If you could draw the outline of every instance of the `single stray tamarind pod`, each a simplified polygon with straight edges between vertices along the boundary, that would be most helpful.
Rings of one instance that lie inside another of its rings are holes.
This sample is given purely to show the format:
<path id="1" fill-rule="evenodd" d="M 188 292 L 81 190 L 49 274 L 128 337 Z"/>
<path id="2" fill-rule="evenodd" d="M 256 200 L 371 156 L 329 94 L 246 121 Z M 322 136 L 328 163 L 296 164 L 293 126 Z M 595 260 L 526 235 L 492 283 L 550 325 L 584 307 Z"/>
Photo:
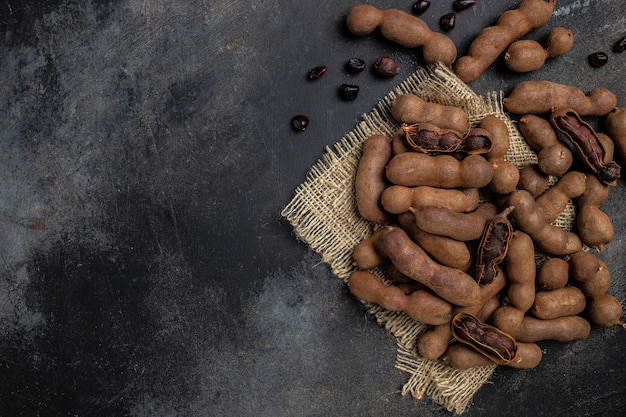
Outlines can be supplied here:
<path id="1" fill-rule="evenodd" d="M 536 276 L 537 288 L 540 290 L 550 291 L 565 287 L 569 280 L 569 265 L 567 261 L 561 258 L 555 257 L 547 260 L 541 265 L 537 271 L 537 278 Z"/>
<path id="2" fill-rule="evenodd" d="M 378 276 L 366 271 L 355 271 L 350 276 L 348 280 L 348 285 L 350 292 L 358 298 L 365 301 L 375 303 L 388 310 L 393 311 L 400 311 L 404 312 L 415 321 L 427 324 L 437 325 L 446 323 L 450 321 L 452 312 L 452 306 L 448 303 L 428 290 L 418 290 L 414 291 L 409 295 L 405 295 L 401 289 L 395 286 L 385 284 Z"/>
<path id="3" fill-rule="evenodd" d="M 480 303 L 481 295 L 480 288 L 472 277 L 461 271 L 436 263 L 425 253 L 423 249 L 413 242 L 404 230 L 398 227 L 386 227 L 381 237 L 381 245 L 386 254 L 399 271 L 415 280 L 424 284 L 445 300 L 459 306 L 467 306 Z"/>
<path id="4" fill-rule="evenodd" d="M 573 45 L 574 37 L 571 30 L 563 27 L 556 27 L 549 32 L 542 44 L 536 41 L 528 39 L 516 41 L 510 44 L 506 50 L 504 57 L 504 64 L 512 71 L 521 73 L 530 72 L 538 69 L 544 64 L 547 59 L 555 58 L 563 55 L 569 51 Z"/>
<path id="5" fill-rule="evenodd" d="M 387 259 L 386 254 L 379 249 L 379 244 L 383 229 L 381 228 L 376 231 L 371 235 L 364 239 L 355 246 L 352 251 L 353 265 L 362 270 L 375 268 L 381 266 Z"/>
<path id="6" fill-rule="evenodd" d="M 580 251 L 572 255 L 569 260 L 569 273 L 573 280 L 574 285 L 580 288 L 587 297 L 593 298 L 599 295 L 607 292 L 610 286 L 611 280 L 610 272 L 606 264 L 592 252 Z"/>
<path id="7" fill-rule="evenodd" d="M 397 122 L 409 124 L 422 123 L 430 123 L 435 125 L 442 129 L 451 129 L 462 134 L 468 131 L 470 127 L 468 114 L 460 107 L 444 105 L 426 101 L 415 94 L 407 93 L 395 97 L 390 103 L 390 111 L 392 116 Z"/>
<path id="8" fill-rule="evenodd" d="M 590 175 L 586 177 L 585 185 L 586 183 L 585 192 L 576 200 L 578 211 L 576 217 L 577 232 L 584 244 L 598 251 L 602 251 L 607 243 L 611 242 L 614 236 L 614 230 L 610 217 L 599 207 L 608 199 L 609 189 L 608 185 L 604 184 L 595 175 Z"/>
<path id="9" fill-rule="evenodd" d="M 519 181 L 517 185 L 517 189 L 528 191 L 534 198 L 540 195 L 548 189 L 550 182 L 550 177 L 539 170 L 539 169 L 537 164 L 530 164 L 525 166 L 520 170 Z"/>
<path id="10" fill-rule="evenodd" d="M 479 239 L 482 235 L 486 225 L 497 213 L 497 206 L 489 202 L 480 203 L 474 211 L 467 213 L 458 213 L 450 210 L 444 207 L 428 206 L 417 209 L 411 208 L 410 211 L 414 214 L 416 223 L 419 228 L 429 233 L 449 237 L 461 241 L 469 241 Z"/>
<path id="11" fill-rule="evenodd" d="M 467 55 L 458 59 L 454 67 L 455 72 L 460 79 L 467 83 L 474 81 L 491 65 L 510 43 L 531 31 L 545 25 L 552 15 L 557 0 L 522 0 L 516 8 L 502 13 L 494 26 L 483 28 L 470 45 Z"/>
<path id="12" fill-rule="evenodd" d="M 565 287 L 551 291 L 538 291 L 535 296 L 535 300 L 530 312 L 536 317 L 540 319 L 552 319 L 565 316 L 576 315 L 582 312 L 586 306 L 586 301 L 585 296 L 580 289 L 574 286 L 567 286 Z"/>
<path id="13" fill-rule="evenodd" d="M 556 132 L 549 121 L 541 117 L 531 114 L 527 114 L 519 119 L 518 127 L 525 140 L 537 154 L 537 166 L 539 170 L 545 174 L 560 177 L 568 171 L 573 162 L 573 156 L 569 148 L 559 140 Z"/>
<path id="14" fill-rule="evenodd" d="M 571 199 L 581 196 L 585 192 L 586 186 L 586 175 L 577 171 L 570 171 L 561 177 L 552 187 L 536 198 L 536 208 L 542 212 L 545 221 L 550 223 L 556 220 L 569 203 Z"/>
<path id="15" fill-rule="evenodd" d="M 492 165 L 494 169 L 494 176 L 488 186 L 490 190 L 497 194 L 501 194 L 505 195 L 514 191 L 519 181 L 519 171 L 514 164 L 504 159 L 508 151 L 510 143 L 508 128 L 505 122 L 495 115 L 491 114 L 484 117 L 480 123 L 480 127 L 490 132 L 492 139 L 492 148 L 485 156 Z"/>
<path id="16" fill-rule="evenodd" d="M 489 284 L 493 281 L 498 271 L 496 266 L 506 257 L 513 233 L 513 228 L 507 217 L 515 207 L 507 207 L 501 212 L 493 217 L 484 228 L 481 239 L 479 244 L 477 260 L 473 273 L 474 279 L 481 285 Z"/>
<path id="17" fill-rule="evenodd" d="M 386 211 L 393 214 L 400 214 L 409 211 L 410 208 L 420 208 L 426 206 L 444 207 L 455 212 L 466 212 L 474 210 L 478 206 L 479 196 L 479 192 L 477 188 L 454 189 L 453 188 L 445 189 L 429 186 L 407 187 L 399 185 L 391 185 L 384 190 L 381 196 L 381 204 Z"/>
<path id="18" fill-rule="evenodd" d="M 463 313 L 458 313 L 452 319 L 451 325 L 453 335 L 458 341 L 468 345 L 492 360 L 496 363 L 501 364 L 506 364 L 514 359 L 517 349 L 517 345 L 516 341 L 513 337 L 493 326 L 481 322 L 475 317 L 469 314 Z"/>
<path id="19" fill-rule="evenodd" d="M 442 188 L 481 188 L 487 185 L 493 177 L 494 169 L 486 159 L 480 155 L 469 155 L 460 161 L 451 155 L 432 155 L 415 152 L 406 152 L 393 156 L 386 168 L 387 179 L 393 184 L 414 187 L 424 185 Z"/>
<path id="20" fill-rule="evenodd" d="M 570 108 L 575 111 L 581 116 L 602 116 L 611 111 L 617 105 L 617 97 L 608 89 L 601 87 L 594 88 L 587 95 L 579 88 L 549 81 L 543 80 L 539 81 L 524 81 L 519 83 L 513 88 L 508 97 L 503 98 L 503 106 L 512 114 L 550 114 L 554 109 L 563 108 Z"/>
<path id="21" fill-rule="evenodd" d="M 385 136 L 380 134 L 373 134 L 364 140 L 362 155 L 358 163 L 355 180 L 355 190 L 357 209 L 362 217 L 377 224 L 383 224 L 389 221 L 391 217 L 389 213 L 385 211 L 381 204 L 380 199 L 382 193 L 386 187 L 385 168 L 392 155 L 391 141 Z"/>
<path id="22" fill-rule="evenodd" d="M 609 185 L 615 185 L 616 181 L 620 176 L 620 166 L 613 161 L 607 162 L 604 161 L 604 149 L 601 144 L 594 129 L 587 123 L 572 109 L 562 109 L 553 111 L 551 117 L 551 121 L 554 127 L 564 135 L 573 144 L 585 165 L 603 182 Z"/>
<path id="23" fill-rule="evenodd" d="M 447 36 L 438 32 L 433 32 L 425 22 L 417 17 L 397 9 L 390 9 L 382 10 L 367 4 L 360 4 L 352 8 L 348 13 L 346 19 L 347 26 L 351 33 L 360 36 L 368 35 L 378 27 L 382 35 L 387 39 L 408 48 L 416 48 L 421 46 L 424 59 L 427 63 L 441 62 L 450 66 L 456 58 L 457 52 L 454 42 Z"/>
<path id="24" fill-rule="evenodd" d="M 615 326 L 620 326 L 626 329 L 626 324 L 621 321 L 621 317 L 623 309 L 619 301 L 613 296 L 607 293 L 603 293 L 589 300 L 587 307 L 587 311 L 592 322 L 597 325 L 602 327 Z"/>
<path id="25" fill-rule="evenodd" d="M 431 123 L 420 123 L 408 124 L 404 123 L 401 128 L 404 130 L 407 144 L 415 151 L 426 153 L 434 152 L 445 153 L 459 152 L 469 154 L 481 154 L 486 153 L 490 150 L 492 145 L 491 136 L 489 132 L 483 129 L 477 128 L 472 129 L 464 135 L 451 129 L 442 129 Z"/>
<path id="26" fill-rule="evenodd" d="M 509 196 L 507 204 L 516 207 L 511 215 L 517 227 L 529 235 L 537 246 L 546 253 L 552 255 L 568 255 L 582 250 L 582 243 L 579 237 L 575 233 L 567 231 L 549 223 L 544 220 L 543 215 L 537 208 L 534 199 L 531 194 L 523 190 L 517 190 Z"/>
<path id="27" fill-rule="evenodd" d="M 512 234 L 511 240 L 508 247 L 508 251 L 504 259 L 503 266 L 509 281 L 507 293 L 508 306 L 514 308 L 524 314 L 527 310 L 531 308 L 535 298 L 535 288 L 536 268 L 534 267 L 535 251 L 533 242 L 529 235 L 519 230 L 515 230 Z"/>
<path id="28" fill-rule="evenodd" d="M 622 107 L 616 107 L 607 113 L 603 122 L 604 128 L 616 146 L 618 155 L 621 157 L 622 161 L 626 161 L 626 108 Z"/>
<path id="29" fill-rule="evenodd" d="M 413 213 L 407 212 L 399 215 L 398 220 L 401 226 L 410 237 L 416 243 L 430 256 L 436 261 L 441 264 L 465 272 L 469 271 L 473 262 L 472 254 L 465 242 L 460 241 L 444 236 L 428 233 L 417 227 Z"/>
<path id="30" fill-rule="evenodd" d="M 485 366 L 496 364 L 490 359 L 466 345 L 461 343 L 452 343 L 449 346 L 442 360 L 447 364 L 457 369 L 469 369 L 478 366 Z M 518 342 L 515 357 L 504 365 L 514 368 L 521 369 L 530 369 L 536 367 L 542 359 L 542 352 L 540 347 L 535 343 Z"/>

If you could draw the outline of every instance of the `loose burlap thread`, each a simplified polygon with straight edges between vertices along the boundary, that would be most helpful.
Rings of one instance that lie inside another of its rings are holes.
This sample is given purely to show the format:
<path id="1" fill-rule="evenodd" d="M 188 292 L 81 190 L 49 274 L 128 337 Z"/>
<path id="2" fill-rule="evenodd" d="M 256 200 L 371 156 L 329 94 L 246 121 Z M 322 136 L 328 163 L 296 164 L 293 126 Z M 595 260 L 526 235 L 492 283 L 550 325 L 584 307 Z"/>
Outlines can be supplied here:
<path id="1" fill-rule="evenodd" d="M 375 225 L 359 216 L 354 188 L 356 170 L 361 156 L 363 141 L 372 134 L 379 133 L 391 138 L 399 126 L 390 113 L 390 103 L 397 95 L 414 94 L 429 102 L 460 107 L 468 113 L 471 125 L 477 125 L 486 115 L 493 114 L 505 122 L 509 131 L 510 147 L 504 158 L 519 168 L 537 162 L 537 156 L 524 140 L 516 125 L 508 116 L 502 106 L 502 92 L 493 91 L 483 96 L 477 95 L 448 68 L 438 63 L 420 68 L 384 97 L 371 112 L 362 116 L 362 121 L 331 148 L 327 148 L 320 160 L 309 171 L 304 182 L 295 191 L 295 195 L 281 213 L 292 225 L 296 236 L 319 254 L 336 276 L 346 282 L 353 271 L 352 249 L 375 231 Z M 458 370 L 447 365 L 443 361 L 421 358 L 416 351 L 416 338 L 429 327 L 413 320 L 404 313 L 389 311 L 375 304 L 364 302 L 370 312 L 397 340 L 396 368 L 408 373 L 409 377 L 402 390 L 403 395 L 409 394 L 416 398 L 429 397 L 450 411 L 462 414 L 470 403 L 474 395 L 495 371 L 496 365 L 476 367 L 468 370 Z M 572 229 L 574 207 L 571 202 L 554 224 L 568 230 Z M 372 271 L 386 281 L 384 270 Z M 541 255 L 536 258 L 541 263 Z"/>

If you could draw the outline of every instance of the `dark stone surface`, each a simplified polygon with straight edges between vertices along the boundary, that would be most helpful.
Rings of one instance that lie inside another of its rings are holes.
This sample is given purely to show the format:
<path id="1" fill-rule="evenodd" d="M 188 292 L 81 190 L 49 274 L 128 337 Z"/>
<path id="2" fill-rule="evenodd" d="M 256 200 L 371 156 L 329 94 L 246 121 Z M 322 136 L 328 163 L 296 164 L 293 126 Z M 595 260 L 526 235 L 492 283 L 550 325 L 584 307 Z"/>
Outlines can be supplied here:
<path id="1" fill-rule="evenodd" d="M 278 215 L 315 161 L 398 83 L 422 64 L 419 53 L 387 42 L 376 34 L 361 39 L 348 34 L 344 26 L 345 13 L 357 2 L 155 0 L 4 0 L 0 5 L 0 309 L 0 416 L 341 416 L 442 416 L 450 414 L 428 399 L 417 400 L 399 395 L 407 376 L 394 368 L 395 344 L 313 252 L 294 238 L 290 225 Z M 623 414 L 626 395 L 626 333 L 619 328 L 595 329 L 587 340 L 568 344 L 544 343 L 544 361 L 534 370 L 498 369 L 489 383 L 480 389 L 465 415 L 591 416 Z M 589 89 L 599 85 L 611 88 L 625 105 L 624 55 L 609 51 L 613 42 L 624 35 L 622 0 L 583 1 L 560 0 L 550 25 L 529 36 L 538 40 L 554 25 L 573 28 L 576 38 L 573 51 L 533 74 L 512 75 L 497 64 L 471 86 L 478 92 L 508 90 L 520 80 L 545 78 Z M 616 238 L 601 255 L 613 272 L 611 292 L 623 303 L 626 296 L 624 265 L 624 182 L 620 180 L 603 208 L 614 220 Z M 483 1 L 458 15 L 456 29 L 450 33 L 462 54 L 475 34 L 517 1 Z M 393 79 L 380 79 L 368 70 L 356 75 L 345 72 L 344 63 L 355 55 L 371 63 L 382 54 L 396 58 L 401 73 Z M 436 31 L 439 16 L 452 10 L 452 0 L 434 3 L 423 17 Z M 336 87 L 345 82 L 360 84 L 361 92 L 354 102 L 340 101 Z M 302 134 L 291 131 L 290 117 L 302 113 L 311 116 L 311 126 Z M 609 53 L 609 63 L 598 70 L 587 65 L 586 56 L 600 49 Z M 305 79 L 310 68 L 327 65 L 329 72 L 316 82 Z M 410 10 L 412 3 L 374 1 L 373 5 Z"/>

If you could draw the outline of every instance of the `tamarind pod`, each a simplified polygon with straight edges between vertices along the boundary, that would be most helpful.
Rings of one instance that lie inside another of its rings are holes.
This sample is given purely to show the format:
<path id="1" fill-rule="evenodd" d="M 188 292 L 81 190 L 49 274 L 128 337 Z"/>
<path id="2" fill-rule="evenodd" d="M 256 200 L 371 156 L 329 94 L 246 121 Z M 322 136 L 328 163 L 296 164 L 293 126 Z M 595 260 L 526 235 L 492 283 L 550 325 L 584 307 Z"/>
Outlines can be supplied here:
<path id="1" fill-rule="evenodd" d="M 392 184 L 414 187 L 423 185 L 442 188 L 481 188 L 487 185 L 493 178 L 494 170 L 491 164 L 480 155 L 469 155 L 460 161 L 450 155 L 432 155 L 415 152 L 404 152 L 392 157 L 386 169 L 386 176 Z"/>
<path id="2" fill-rule="evenodd" d="M 602 251 L 605 245 L 612 241 L 614 236 L 614 231 L 611 219 L 600 207 L 608 198 L 609 190 L 608 186 L 600 181 L 596 176 L 591 175 L 586 177 L 585 186 L 585 191 L 576 201 L 578 210 L 576 217 L 577 232 L 584 244 L 598 251 Z"/>
<path id="3" fill-rule="evenodd" d="M 458 213 L 444 207 L 427 206 L 417 209 L 411 208 L 410 211 L 414 214 L 416 223 L 419 228 L 429 233 L 449 237 L 461 241 L 468 241 L 478 239 L 482 236 L 486 225 L 497 213 L 497 207 L 494 203 L 485 202 L 478 205 L 476 209 L 469 213 Z"/>
<path id="4" fill-rule="evenodd" d="M 413 213 L 407 212 L 399 215 L 398 219 L 401 226 L 410 237 L 416 243 L 430 256 L 440 264 L 466 272 L 470 270 L 473 263 L 473 259 L 472 254 L 465 242 L 460 241 L 447 237 L 428 233 L 417 227 Z"/>
<path id="5" fill-rule="evenodd" d="M 508 201 L 508 205 L 515 207 L 511 215 L 519 229 L 525 232 L 532 238 L 535 245 L 548 254 L 555 255 L 565 255 L 577 252 L 582 249 L 582 243 L 579 237 L 574 233 L 565 230 L 546 222 L 541 212 L 536 207 L 535 201 L 531 194 L 523 190 L 518 190 L 510 194 Z"/>
<path id="6" fill-rule="evenodd" d="M 385 175 L 385 168 L 388 162 L 391 158 L 392 150 L 390 141 L 386 136 L 379 134 L 375 134 L 370 136 L 364 141 L 362 155 L 358 163 L 355 180 L 355 190 L 357 209 L 362 217 L 377 224 L 383 224 L 389 221 L 391 217 L 389 213 L 385 211 L 381 204 L 380 199 L 382 193 L 387 185 Z"/>
<path id="7" fill-rule="evenodd" d="M 509 285 L 507 293 L 508 304 L 512 307 L 523 313 L 530 309 L 534 302 L 535 298 L 535 286 L 536 270 L 534 262 L 535 251 L 533 241 L 529 235 L 519 230 L 515 230 L 512 235 L 507 254 L 504 260 L 503 266 L 509 281 Z"/>
<path id="8" fill-rule="evenodd" d="M 396 131 L 393 136 L 391 141 L 392 145 L 392 155 L 396 155 L 400 153 L 407 152 L 411 152 L 412 150 L 406 142 L 404 130 L 400 126 Z"/>
<path id="9" fill-rule="evenodd" d="M 437 263 L 430 258 L 421 247 L 414 243 L 402 228 L 388 226 L 381 235 L 381 246 L 392 263 L 404 274 L 424 284 L 445 300 L 453 304 L 461 306 L 467 306 L 479 303 L 481 295 L 479 286 L 470 276 L 463 272 Z"/>
<path id="10" fill-rule="evenodd" d="M 538 291 L 535 296 L 535 300 L 530 312 L 536 317 L 540 319 L 552 319 L 565 316 L 577 315 L 585 309 L 586 305 L 586 300 L 584 295 L 581 290 L 574 286 L 569 286 L 551 291 Z"/>
<path id="11" fill-rule="evenodd" d="M 561 177 L 552 187 L 536 198 L 536 207 L 543 215 L 544 220 L 550 223 L 556 220 L 566 207 L 570 200 L 580 196 L 585 192 L 586 186 L 586 175 L 577 171 L 570 171 Z"/>
<path id="12" fill-rule="evenodd" d="M 415 321 L 426 324 L 437 325 L 450 322 L 452 311 L 452 306 L 448 303 L 428 290 L 416 290 L 407 295 L 399 287 L 386 285 L 378 276 L 366 271 L 355 271 L 349 276 L 348 285 L 351 293 L 359 299 L 377 304 L 386 309 L 392 311 L 400 311 L 404 312 Z"/>
<path id="13" fill-rule="evenodd" d="M 557 0 L 550 0 L 546 2 L 542 0 L 522 0 L 516 8 L 503 12 L 498 19 L 495 26 L 490 26 L 482 29 L 470 45 L 467 55 L 458 59 L 455 65 L 454 71 L 460 79 L 467 83 L 474 81 L 491 65 L 510 43 L 531 31 L 545 25 L 552 15 Z"/>
<path id="14" fill-rule="evenodd" d="M 490 219 L 485 227 L 479 244 L 478 257 L 473 276 L 476 281 L 480 284 L 490 284 L 499 270 L 495 267 L 506 257 L 513 232 L 513 228 L 507 217 L 514 207 L 508 207 Z"/>
<path id="15" fill-rule="evenodd" d="M 426 23 L 418 17 L 394 8 L 382 10 L 367 4 L 361 4 L 351 8 L 346 17 L 347 28 L 355 35 L 364 36 L 372 32 L 378 27 L 382 36 L 407 48 L 416 48 L 421 46 L 424 59 L 427 63 L 441 62 L 450 66 L 456 58 L 457 51 L 454 42 L 447 36 L 439 32 L 432 31 Z"/>
<path id="16" fill-rule="evenodd" d="M 601 87 L 594 88 L 586 95 L 583 91 L 576 87 L 549 81 L 541 80 L 539 81 L 524 81 L 517 84 L 512 90 L 508 96 L 503 99 L 503 104 L 506 110 L 514 114 L 550 114 L 554 109 L 569 108 L 575 111 L 581 116 L 602 116 L 611 111 L 617 105 L 617 97 L 608 89 Z"/>
<path id="17" fill-rule="evenodd" d="M 494 314 L 494 326 L 508 333 L 519 342 L 536 342 L 544 340 L 552 340 L 566 342 L 585 339 L 589 335 L 591 328 L 590 324 L 587 320 L 580 316 L 567 316 L 551 319 L 541 319 L 533 317 L 529 315 L 525 315 L 518 326 L 510 329 L 504 329 L 497 323 L 495 319 L 499 322 L 506 322 L 505 313 L 511 313 L 512 309 L 503 311 L 501 306 Z M 516 320 L 515 316 L 515 312 L 512 320 Z"/>
<path id="18" fill-rule="evenodd" d="M 385 189 L 381 195 L 381 204 L 386 211 L 393 214 L 401 214 L 406 212 L 413 208 L 420 208 L 426 206 L 444 207 L 455 212 L 466 212 L 474 210 L 478 206 L 479 196 L 478 188 L 452 189 L 445 189 L 429 186 L 406 187 L 399 185 L 391 185 Z"/>
<path id="19" fill-rule="evenodd" d="M 409 93 L 396 96 L 390 103 L 390 112 L 393 118 L 399 123 L 411 124 L 420 123 L 430 123 L 435 125 L 442 129 L 450 129 L 462 133 L 469 131 L 469 115 L 460 107 L 444 105 L 426 101 L 415 94 Z"/>
<path id="20" fill-rule="evenodd" d="M 498 194 L 508 194 L 514 191 L 519 181 L 519 171 L 515 165 L 505 160 L 504 157 L 509 149 L 510 141 L 508 128 L 505 122 L 497 116 L 491 114 L 484 117 L 480 123 L 480 127 L 490 132 L 492 139 L 492 145 L 491 149 L 485 156 L 492 165 L 494 169 L 494 176 L 488 186 L 491 191 Z"/>
<path id="21" fill-rule="evenodd" d="M 561 258 L 555 257 L 547 260 L 541 265 L 537 271 L 536 283 L 539 290 L 550 291 L 565 287 L 569 280 L 569 265 L 567 261 Z"/>
<path id="22" fill-rule="evenodd" d="M 442 359 L 445 363 L 457 369 L 468 369 L 479 366 L 487 366 L 494 365 L 495 362 L 468 346 L 460 343 L 451 343 Z M 528 369 L 536 367 L 542 359 L 542 352 L 540 347 L 535 343 L 527 343 L 517 341 L 517 350 L 514 358 L 504 365 L 514 368 L 521 369 Z"/>
<path id="23" fill-rule="evenodd" d="M 458 313 L 452 319 L 451 325 L 453 335 L 459 342 L 467 344 L 489 358 L 497 364 L 506 364 L 514 359 L 517 349 L 517 344 L 515 339 L 510 335 L 491 325 L 480 322 L 477 318 L 472 315 L 464 313 Z"/>
<path id="24" fill-rule="evenodd" d="M 577 286 L 588 297 L 593 298 L 608 291 L 611 281 L 610 271 L 604 262 L 591 252 L 581 251 L 572 255 L 569 260 L 569 273 L 573 280 L 573 284 Z"/>
<path id="25" fill-rule="evenodd" d="M 374 233 L 357 244 L 353 249 L 352 258 L 353 256 L 353 265 L 362 270 L 375 268 L 381 266 L 386 261 L 387 257 L 385 253 L 379 249 L 380 236 L 382 235 L 383 229 L 378 229 Z"/>
<path id="26" fill-rule="evenodd" d="M 556 132 L 549 121 L 541 117 L 531 114 L 527 114 L 520 118 L 518 125 L 520 132 L 528 144 L 537 154 L 537 166 L 539 170 L 545 174 L 560 177 L 568 171 L 573 162 L 573 156 L 569 148 L 559 140 Z"/>
<path id="27" fill-rule="evenodd" d="M 528 191 L 534 198 L 540 195 L 548 189 L 550 180 L 549 176 L 541 172 L 537 164 L 530 164 L 525 166 L 520 170 L 519 181 L 516 189 Z"/>
<path id="28" fill-rule="evenodd" d="M 511 70 L 515 72 L 530 72 L 540 68 L 544 64 L 547 59 L 562 56 L 572 48 L 574 39 L 572 31 L 563 27 L 556 27 L 550 31 L 542 43 L 529 39 L 519 40 L 510 44 L 505 53 L 504 58 L 505 65 Z"/>
<path id="29" fill-rule="evenodd" d="M 404 130 L 406 141 L 410 148 L 418 152 L 427 153 L 431 152 L 448 153 L 459 152 L 469 154 L 483 154 L 489 152 L 492 146 L 491 134 L 486 130 L 479 128 L 474 128 L 465 134 L 460 133 L 451 129 L 443 129 L 431 123 L 420 123 L 408 124 L 404 123 L 401 128 Z"/>
<path id="30" fill-rule="evenodd" d="M 615 326 L 620 326 L 626 329 L 626 324 L 621 319 L 623 309 L 619 301 L 613 296 L 607 293 L 603 293 L 589 300 L 587 307 L 587 311 L 592 322 L 597 325 L 602 327 Z"/>
<path id="31" fill-rule="evenodd" d="M 589 169 L 603 182 L 609 185 L 615 185 L 616 181 L 620 176 L 620 166 L 613 161 L 605 162 L 604 157 L 604 149 L 601 144 L 594 129 L 587 123 L 572 109 L 553 110 L 551 117 L 551 121 L 555 128 L 568 138 L 577 150 L 582 160 Z"/>

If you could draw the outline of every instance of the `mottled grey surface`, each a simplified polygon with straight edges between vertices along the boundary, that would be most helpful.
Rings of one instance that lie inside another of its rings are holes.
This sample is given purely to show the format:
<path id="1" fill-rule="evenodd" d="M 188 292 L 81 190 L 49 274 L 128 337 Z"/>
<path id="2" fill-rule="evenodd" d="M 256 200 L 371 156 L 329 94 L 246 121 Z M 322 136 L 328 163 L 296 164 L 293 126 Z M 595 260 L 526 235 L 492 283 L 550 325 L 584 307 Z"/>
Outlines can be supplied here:
<path id="1" fill-rule="evenodd" d="M 320 259 L 293 236 L 291 228 L 279 214 L 316 160 L 401 80 L 422 64 L 419 53 L 388 43 L 377 35 L 360 38 L 349 35 L 344 26 L 345 13 L 358 2 L 162 0 L 4 0 L 0 5 L 0 361 L 0 416 L 415 416 L 444 416 L 450 414 L 428 399 L 419 401 L 399 395 L 407 376 L 394 368 L 395 341 L 373 320 Z M 594 329 L 588 340 L 569 344 L 545 343 L 543 362 L 534 370 L 499 369 L 477 395 L 465 415 L 589 416 L 614 414 L 625 409 L 626 364 L 623 329 Z M 533 36 L 539 39 L 551 26 L 573 27 L 577 43 L 569 54 L 532 75 L 510 75 L 498 63 L 471 86 L 477 91 L 506 90 L 522 79 L 543 78 L 570 83 L 586 90 L 602 84 L 614 90 L 626 106 L 625 55 L 611 53 L 608 66 L 596 70 L 585 64 L 588 53 L 606 49 L 624 33 L 624 4 L 619 0 L 560 0 L 552 22 Z M 620 179 L 604 208 L 614 220 L 616 238 L 601 255 L 613 272 L 611 292 L 623 303 L 626 296 L 623 207 L 626 200 L 625 182 Z M 451 35 L 462 53 L 474 35 L 517 1 L 483 1 L 461 14 Z M 347 58 L 358 56 L 371 62 L 383 54 L 395 57 L 402 72 L 394 79 L 379 79 L 370 72 L 350 76 L 342 67 Z M 338 84 L 358 83 L 362 90 L 356 102 L 344 102 L 337 97 Z M 434 29 L 439 16 L 451 10 L 452 0 L 434 3 L 424 18 Z M 313 123 L 303 134 L 290 131 L 289 120 L 297 113 L 309 114 Z M 305 79 L 310 67 L 328 65 L 328 74 L 313 83 Z M 373 1 L 373 5 L 410 10 L 412 3 Z"/>

